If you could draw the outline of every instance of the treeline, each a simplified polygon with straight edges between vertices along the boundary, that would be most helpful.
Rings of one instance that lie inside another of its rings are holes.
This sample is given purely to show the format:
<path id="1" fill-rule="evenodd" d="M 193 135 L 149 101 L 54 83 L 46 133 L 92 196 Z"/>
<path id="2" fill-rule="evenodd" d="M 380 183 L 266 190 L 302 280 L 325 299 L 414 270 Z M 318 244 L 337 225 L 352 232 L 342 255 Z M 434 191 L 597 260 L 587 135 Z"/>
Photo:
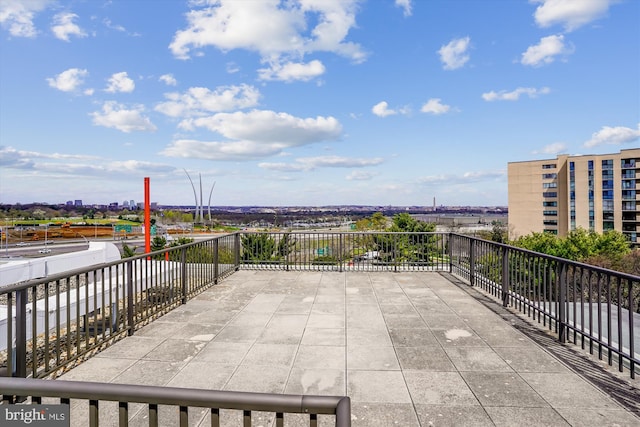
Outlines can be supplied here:
<path id="1" fill-rule="evenodd" d="M 565 238 L 550 233 L 536 232 L 509 241 L 507 227 L 501 223 L 494 223 L 491 231 L 483 233 L 479 237 L 501 243 L 505 243 L 528 250 L 600 267 L 635 275 L 640 275 L 640 250 L 632 248 L 630 243 L 624 234 L 616 230 L 612 230 L 600 233 L 579 228 L 570 232 Z"/>

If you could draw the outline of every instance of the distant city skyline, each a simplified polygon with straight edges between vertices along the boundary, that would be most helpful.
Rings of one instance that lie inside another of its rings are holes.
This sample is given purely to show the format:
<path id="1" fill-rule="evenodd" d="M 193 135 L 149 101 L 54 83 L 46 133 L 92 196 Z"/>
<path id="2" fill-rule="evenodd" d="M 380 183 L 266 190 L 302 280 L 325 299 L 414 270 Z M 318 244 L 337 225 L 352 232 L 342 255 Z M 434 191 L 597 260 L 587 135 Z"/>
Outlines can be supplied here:
<path id="1" fill-rule="evenodd" d="M 205 205 L 211 184 L 216 183 L 211 206 L 431 205 L 433 198 L 448 206 L 507 206 L 507 163 L 552 158 L 559 154 L 604 154 L 640 145 L 640 59 L 639 0 L 447 0 L 235 1 L 116 1 L 0 0 L 0 203 L 62 202 L 79 199 L 90 205 L 107 201 L 144 200 L 143 177 L 151 177 L 151 198 L 161 205 L 192 205 L 193 189 L 185 174 L 201 176 L 206 188 L 199 201 Z"/>

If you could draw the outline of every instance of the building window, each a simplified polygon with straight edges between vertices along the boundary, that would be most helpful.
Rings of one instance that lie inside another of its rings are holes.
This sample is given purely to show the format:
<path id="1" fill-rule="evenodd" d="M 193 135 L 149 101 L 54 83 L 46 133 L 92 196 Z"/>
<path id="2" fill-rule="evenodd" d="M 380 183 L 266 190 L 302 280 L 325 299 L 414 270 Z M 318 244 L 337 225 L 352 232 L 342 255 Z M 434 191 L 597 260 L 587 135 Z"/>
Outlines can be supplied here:
<path id="1" fill-rule="evenodd" d="M 604 212 L 603 213 L 603 220 L 607 221 L 608 220 L 613 221 L 614 219 L 614 213 L 610 211 L 606 211 Z"/>
<path id="2" fill-rule="evenodd" d="M 557 188 L 557 182 L 550 182 L 548 183 L 543 183 L 543 188 Z"/>
<path id="3" fill-rule="evenodd" d="M 558 234 L 558 230 L 552 229 L 546 229 L 542 231 L 544 231 L 544 233 L 547 233 L 556 235 Z"/>
<path id="4" fill-rule="evenodd" d="M 543 179 L 556 179 L 557 177 L 557 173 L 546 173 L 542 174 Z"/>
<path id="5" fill-rule="evenodd" d="M 603 198 L 603 200 L 613 200 L 614 197 L 613 190 L 603 190 L 602 192 Z"/>
<path id="6" fill-rule="evenodd" d="M 544 169 L 554 169 L 556 168 L 556 164 L 543 164 L 542 167 Z"/>
<path id="7" fill-rule="evenodd" d="M 636 166 L 636 159 L 622 159 L 621 164 L 622 168 L 635 168 Z"/>
<path id="8" fill-rule="evenodd" d="M 546 225 L 553 225 L 557 226 L 557 222 L 559 221 L 555 220 L 543 220 L 543 224 Z"/>
<path id="9" fill-rule="evenodd" d="M 634 190 L 626 190 L 622 191 L 622 199 L 625 200 L 635 200 L 636 196 L 636 191 Z"/>
<path id="10" fill-rule="evenodd" d="M 614 188 L 613 181 L 614 180 L 604 180 L 602 183 L 602 188 L 605 190 L 611 190 Z"/>
<path id="11" fill-rule="evenodd" d="M 543 192 L 543 197 L 546 197 L 553 198 L 557 197 L 557 192 Z"/>
<path id="12" fill-rule="evenodd" d="M 544 212 L 543 210 L 543 215 L 546 216 L 557 216 L 558 212 L 557 210 L 545 210 Z"/>
<path id="13" fill-rule="evenodd" d="M 557 207 L 558 203 L 557 201 L 544 201 L 543 203 L 543 207 Z"/>
<path id="14" fill-rule="evenodd" d="M 603 231 L 607 231 L 615 229 L 614 228 L 614 222 L 612 221 L 603 221 Z"/>
<path id="15" fill-rule="evenodd" d="M 613 211 L 614 209 L 614 204 L 613 200 L 603 200 L 603 207 L 602 205 L 603 211 Z"/>
<path id="16" fill-rule="evenodd" d="M 593 160 L 589 160 L 588 163 L 588 170 L 593 170 L 594 168 L 594 162 Z"/>
<path id="17" fill-rule="evenodd" d="M 613 169 L 613 161 L 612 159 L 608 159 L 606 160 L 602 160 L 602 168 L 605 169 Z"/>

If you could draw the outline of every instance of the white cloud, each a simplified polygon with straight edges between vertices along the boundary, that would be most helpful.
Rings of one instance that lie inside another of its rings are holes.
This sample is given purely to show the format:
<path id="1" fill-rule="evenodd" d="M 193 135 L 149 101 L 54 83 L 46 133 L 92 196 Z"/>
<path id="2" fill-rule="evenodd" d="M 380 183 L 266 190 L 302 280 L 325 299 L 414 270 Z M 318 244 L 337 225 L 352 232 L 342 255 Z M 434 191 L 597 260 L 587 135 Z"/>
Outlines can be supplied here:
<path id="1" fill-rule="evenodd" d="M 104 18 L 103 21 L 104 25 L 108 28 L 117 31 L 122 32 L 126 32 L 126 28 L 121 25 L 115 24 L 108 18 Z"/>
<path id="2" fill-rule="evenodd" d="M 431 98 L 421 107 L 421 112 L 426 113 L 437 115 L 446 113 L 450 110 L 451 106 L 441 103 L 441 98 Z"/>
<path id="3" fill-rule="evenodd" d="M 317 60 L 313 60 L 308 63 L 298 63 L 288 62 L 284 64 L 276 63 L 272 64 L 269 68 L 258 69 L 259 80 L 275 80 L 289 82 L 298 80 L 301 81 L 309 81 L 325 73 L 325 68 L 321 61 Z"/>
<path id="4" fill-rule="evenodd" d="M 468 36 L 463 38 L 453 39 L 446 45 L 441 46 L 437 53 L 440 55 L 440 59 L 443 64 L 443 68 L 447 70 L 454 70 L 462 67 L 469 61 L 470 57 L 468 54 L 468 50 L 470 46 L 470 39 Z"/>
<path id="5" fill-rule="evenodd" d="M 102 111 L 97 111 L 89 114 L 93 117 L 94 125 L 117 129 L 123 132 L 128 133 L 135 131 L 154 131 L 158 128 L 144 115 L 144 106 L 137 105 L 130 108 L 112 101 L 106 101 L 102 107 Z"/>
<path id="6" fill-rule="evenodd" d="M 135 84 L 133 80 L 129 78 L 127 72 L 121 72 L 113 74 L 109 79 L 107 88 L 104 90 L 111 93 L 120 92 L 124 92 L 128 93 L 133 91 L 135 88 Z"/>
<path id="7" fill-rule="evenodd" d="M 177 81 L 173 75 L 171 74 L 164 74 L 159 77 L 159 80 L 167 85 L 171 86 L 175 86 L 177 85 Z"/>
<path id="8" fill-rule="evenodd" d="M 298 118 L 288 114 L 262 110 L 255 110 L 250 112 L 220 113 L 204 118 L 186 120 L 181 123 L 181 128 L 188 130 L 197 127 L 203 127 L 224 137 L 226 141 L 202 141 L 187 139 L 182 139 L 175 141 L 161 153 L 171 157 L 200 158 L 215 160 L 244 160 L 257 159 L 282 153 L 289 148 L 338 139 L 342 133 L 342 126 L 334 117 Z"/>
<path id="9" fill-rule="evenodd" d="M 564 143 L 559 142 L 555 143 L 549 144 L 545 146 L 540 150 L 537 150 L 533 151 L 533 154 L 542 154 L 553 155 L 566 152 L 568 148 L 566 144 Z"/>
<path id="10" fill-rule="evenodd" d="M 520 87 L 510 92 L 504 91 L 497 92 L 493 91 L 482 94 L 482 98 L 486 101 L 495 101 L 499 100 L 514 101 L 518 101 L 521 95 L 527 95 L 531 98 L 535 98 L 541 95 L 549 94 L 551 90 L 547 87 L 543 87 L 539 89 L 533 88 L 528 88 Z"/>
<path id="11" fill-rule="evenodd" d="M 278 145 L 282 148 L 303 145 L 316 142 L 338 139 L 342 132 L 342 126 L 334 117 L 298 118 L 286 113 L 278 113 L 268 110 L 254 110 L 249 112 L 220 113 L 207 117 L 186 120 L 181 123 L 180 127 L 188 130 L 197 127 L 202 127 L 230 139 L 255 141 Z"/>
<path id="12" fill-rule="evenodd" d="M 398 112 L 392 109 L 388 109 L 388 104 L 386 101 L 382 101 L 372 107 L 372 112 L 377 116 L 382 117 L 386 117 L 392 115 L 398 114 Z"/>
<path id="13" fill-rule="evenodd" d="M 88 71 L 85 69 L 72 68 L 62 72 L 54 77 L 46 79 L 50 87 L 66 92 L 72 92 L 79 88 L 84 82 L 84 78 L 88 75 Z"/>
<path id="14" fill-rule="evenodd" d="M 356 170 L 347 175 L 345 178 L 346 179 L 350 181 L 363 181 L 370 180 L 378 174 L 374 172 Z"/>
<path id="15" fill-rule="evenodd" d="M 336 156 L 319 156 L 315 157 L 300 158 L 296 159 L 294 163 L 260 163 L 258 166 L 265 169 L 289 172 L 295 172 L 310 171 L 319 168 L 355 168 L 373 166 L 380 164 L 384 161 L 382 158 L 372 158 L 368 159 L 362 158 L 351 158 Z"/>
<path id="16" fill-rule="evenodd" d="M 412 14 L 412 9 L 411 0 L 395 0 L 395 4 L 397 7 L 401 7 L 403 9 L 403 13 L 405 17 L 413 15 Z"/>
<path id="17" fill-rule="evenodd" d="M 252 107 L 257 106 L 260 98 L 260 94 L 259 90 L 252 86 L 244 84 L 237 86 L 221 86 L 212 91 L 208 88 L 198 87 L 189 88 L 184 94 L 174 93 L 164 94 L 168 101 L 158 104 L 155 108 L 155 110 L 172 117 L 183 117 L 200 116 L 214 112 L 221 112 Z"/>
<path id="18" fill-rule="evenodd" d="M 597 132 L 593 133 L 591 139 L 584 143 L 584 147 L 594 147 L 600 145 L 618 145 L 626 143 L 630 143 L 640 139 L 640 122 L 637 129 L 619 126 L 615 127 L 603 126 L 602 129 Z"/>
<path id="19" fill-rule="evenodd" d="M 3 28 L 7 28 L 10 34 L 15 37 L 27 37 L 31 38 L 36 37 L 38 32 L 34 24 L 33 20 L 36 14 L 46 9 L 49 5 L 53 3 L 51 0 L 32 0 L 28 1 L 20 0 L 4 0 L 0 2 L 0 23 Z"/>
<path id="20" fill-rule="evenodd" d="M 196 51 L 211 46 L 224 51 L 243 49 L 259 53 L 263 62 L 271 64 L 282 64 L 286 69 L 288 63 L 302 63 L 303 56 L 318 52 L 331 52 L 348 58 L 355 62 L 361 62 L 366 58 L 366 54 L 358 44 L 346 41 L 350 29 L 356 25 L 355 18 L 359 0 L 330 0 L 322 1 L 308 0 L 239 2 L 235 0 L 221 0 L 214 2 L 203 2 L 191 3 L 195 7 L 187 15 L 187 28 L 176 32 L 169 47 L 176 58 L 187 59 Z M 302 74 L 309 77 L 318 72 L 317 64 L 313 64 L 313 72 L 309 74 L 309 63 Z M 279 73 L 266 73 L 275 77 Z"/>
<path id="21" fill-rule="evenodd" d="M 119 177 L 123 176 L 144 176 L 151 172 L 155 174 L 164 173 L 170 173 L 177 169 L 174 166 L 135 160 L 114 161 L 96 156 L 91 155 L 56 153 L 47 153 L 17 150 L 12 147 L 0 147 L 0 165 L 7 168 L 18 169 L 27 169 L 42 174 L 64 176 L 83 176 L 91 178 L 98 176 L 107 176 L 115 174 Z"/>
<path id="22" fill-rule="evenodd" d="M 541 27 L 548 27 L 556 24 L 560 24 L 564 26 L 566 31 L 572 31 L 582 26 L 602 17 L 607 13 L 609 6 L 613 4 L 616 0 L 529 0 L 533 3 L 540 3 L 534 14 L 536 23 Z"/>
<path id="23" fill-rule="evenodd" d="M 522 54 L 521 63 L 524 65 L 534 66 L 535 67 L 554 62 L 556 56 L 563 55 L 568 55 L 572 53 L 574 49 L 565 45 L 564 40 L 564 35 L 551 35 L 540 39 L 540 42 L 536 45 L 531 46 Z"/>
<path id="24" fill-rule="evenodd" d="M 51 29 L 57 39 L 69 41 L 69 36 L 72 35 L 79 37 L 86 37 L 87 35 L 85 31 L 72 21 L 78 17 L 78 15 L 68 12 L 56 14 L 53 18 L 53 24 Z"/>
<path id="25" fill-rule="evenodd" d="M 418 179 L 418 183 L 426 185 L 436 184 L 440 185 L 444 183 L 451 185 L 455 185 L 473 183 L 479 182 L 500 180 L 506 178 L 506 172 L 503 170 L 499 171 L 495 171 L 482 171 L 466 172 L 460 175 L 448 174 L 434 175 L 422 177 Z"/>

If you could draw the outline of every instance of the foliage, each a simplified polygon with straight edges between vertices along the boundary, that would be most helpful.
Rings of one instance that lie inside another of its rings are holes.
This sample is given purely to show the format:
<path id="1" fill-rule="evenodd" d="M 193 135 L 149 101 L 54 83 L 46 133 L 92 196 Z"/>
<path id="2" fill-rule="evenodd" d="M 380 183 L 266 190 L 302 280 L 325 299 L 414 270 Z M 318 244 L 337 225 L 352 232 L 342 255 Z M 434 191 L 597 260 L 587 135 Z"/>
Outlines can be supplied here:
<path id="1" fill-rule="evenodd" d="M 151 250 L 152 252 L 164 249 L 167 245 L 167 241 L 164 237 L 160 236 L 156 236 L 152 239 L 151 244 Z"/>
<path id="2" fill-rule="evenodd" d="M 380 212 L 376 212 L 370 217 L 366 217 L 356 221 L 356 230 L 361 231 L 384 231 L 387 227 L 387 220 L 385 216 Z"/>
<path id="3" fill-rule="evenodd" d="M 565 239 L 549 233 L 533 233 L 522 237 L 511 243 L 515 246 L 534 251 L 570 260 L 583 262 L 590 258 L 601 256 L 609 259 L 613 262 L 631 252 L 629 243 L 624 234 L 614 230 L 607 231 L 602 234 L 597 233 L 593 231 L 588 231 L 582 228 L 571 231 Z"/>
<path id="4" fill-rule="evenodd" d="M 398 262 L 429 262 L 431 257 L 438 255 L 436 249 L 439 236 L 424 234 L 434 232 L 436 228 L 435 224 L 417 220 L 408 213 L 399 213 L 394 216 L 388 231 L 393 232 L 412 233 L 410 234 L 375 234 L 371 236 L 374 250 L 380 252 L 380 257 L 382 261 L 387 263 Z"/>
<path id="5" fill-rule="evenodd" d="M 318 256 L 310 262 L 314 265 L 334 265 L 338 264 L 338 262 L 337 258 L 333 255 L 321 255 L 323 256 Z"/>
<path id="6" fill-rule="evenodd" d="M 135 256 L 136 254 L 137 247 L 133 246 L 130 246 L 125 243 L 122 243 L 122 258 L 126 258 Z"/>
<path id="7" fill-rule="evenodd" d="M 275 240 L 268 233 L 260 233 L 254 234 L 243 234 L 241 237 L 243 251 L 242 252 L 242 260 L 254 262 L 259 261 L 267 261 L 272 259 L 276 246 Z"/>

